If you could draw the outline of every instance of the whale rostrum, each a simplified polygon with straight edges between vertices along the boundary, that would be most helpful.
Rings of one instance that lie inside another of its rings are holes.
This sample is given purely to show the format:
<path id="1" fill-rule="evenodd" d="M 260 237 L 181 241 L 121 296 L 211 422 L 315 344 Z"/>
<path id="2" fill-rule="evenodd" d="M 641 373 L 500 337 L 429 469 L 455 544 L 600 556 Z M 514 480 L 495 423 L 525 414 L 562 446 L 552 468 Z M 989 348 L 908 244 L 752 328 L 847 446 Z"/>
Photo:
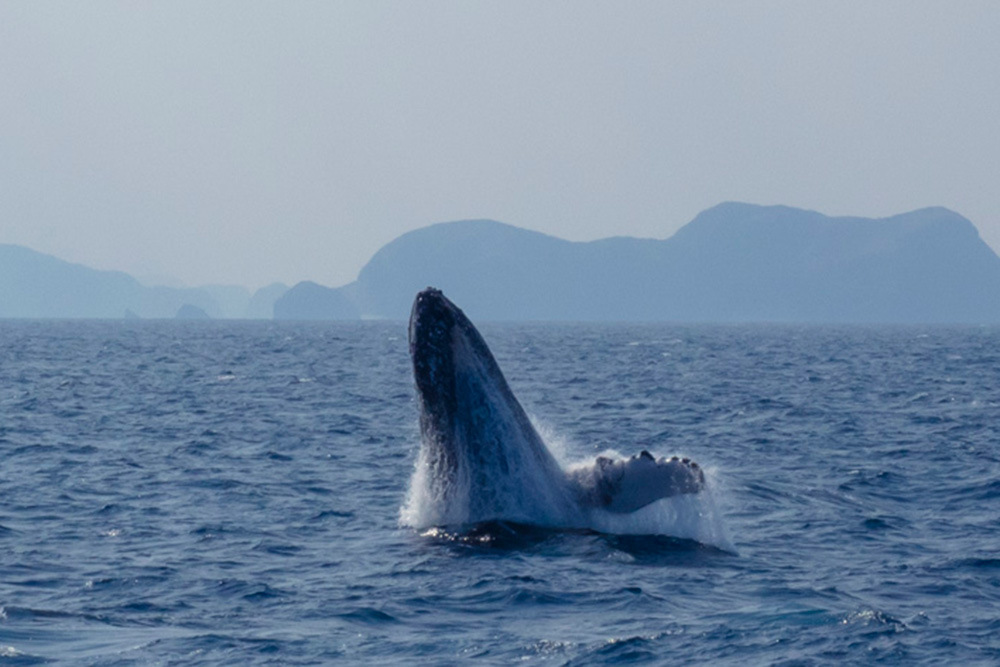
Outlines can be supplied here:
<path id="1" fill-rule="evenodd" d="M 504 520 L 564 525 L 597 509 L 616 513 L 630 513 L 662 498 L 701 492 L 706 480 L 699 465 L 685 458 L 656 458 L 646 450 L 627 459 L 599 456 L 593 464 L 564 470 L 550 452 L 510 388 L 484 339 L 465 314 L 438 290 L 429 287 L 416 295 L 409 323 L 409 345 L 416 388 L 421 437 L 419 460 L 427 493 L 442 508 L 437 518 L 441 524 Z"/>

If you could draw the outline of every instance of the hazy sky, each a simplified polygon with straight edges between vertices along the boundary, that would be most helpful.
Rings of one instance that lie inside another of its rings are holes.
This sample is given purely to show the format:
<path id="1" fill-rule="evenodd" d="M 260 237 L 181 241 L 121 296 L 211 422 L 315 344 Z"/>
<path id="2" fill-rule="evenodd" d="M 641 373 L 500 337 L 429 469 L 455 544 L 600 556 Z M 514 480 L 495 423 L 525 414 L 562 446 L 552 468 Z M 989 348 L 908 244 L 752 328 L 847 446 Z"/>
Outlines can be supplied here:
<path id="1" fill-rule="evenodd" d="M 574 240 L 623 235 L 666 238 L 700 211 L 724 200 L 787 204 L 834 214 L 885 216 L 930 205 L 948 206 L 970 218 L 996 250 L 1000 245 L 1000 2 L 846 2 L 510 2 L 73 2 L 0 1 L 0 243 L 16 243 L 92 266 L 125 270 L 140 276 L 171 275 L 188 284 L 233 283 L 251 286 L 308 279 L 335 286 L 351 281 L 376 249 L 405 231 L 439 221 L 484 216 Z"/>

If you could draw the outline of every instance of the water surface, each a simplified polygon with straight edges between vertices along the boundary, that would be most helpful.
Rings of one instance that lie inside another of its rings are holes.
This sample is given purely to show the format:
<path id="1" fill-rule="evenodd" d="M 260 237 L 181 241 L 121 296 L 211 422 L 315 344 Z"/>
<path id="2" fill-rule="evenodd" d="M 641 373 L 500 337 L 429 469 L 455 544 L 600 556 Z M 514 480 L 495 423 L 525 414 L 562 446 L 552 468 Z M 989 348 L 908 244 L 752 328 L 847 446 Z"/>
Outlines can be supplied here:
<path id="1" fill-rule="evenodd" d="M 715 546 L 663 536 L 621 536 L 492 524 L 469 531 L 416 531 L 399 523 L 419 440 L 403 323 L 319 324 L 204 322 L 6 322 L 0 328 L 0 657 L 9 665 L 69 661 L 96 664 L 244 664 L 529 662 L 546 664 L 903 662 L 996 664 L 1000 653 L 1000 330 L 984 328 L 607 325 L 499 325 L 481 326 L 514 390 L 564 461 L 590 457 L 605 449 L 688 455 L 708 468 L 730 544 Z"/>

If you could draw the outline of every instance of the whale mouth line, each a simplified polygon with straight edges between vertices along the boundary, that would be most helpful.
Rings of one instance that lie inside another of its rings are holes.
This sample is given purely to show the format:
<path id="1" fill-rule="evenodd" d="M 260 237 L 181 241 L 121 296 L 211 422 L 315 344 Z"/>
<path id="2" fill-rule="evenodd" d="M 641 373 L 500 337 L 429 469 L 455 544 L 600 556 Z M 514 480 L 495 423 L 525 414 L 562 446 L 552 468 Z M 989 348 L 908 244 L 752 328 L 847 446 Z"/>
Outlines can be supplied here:
<path id="1" fill-rule="evenodd" d="M 563 469 L 549 450 L 509 386 L 485 340 L 466 315 L 439 290 L 429 287 L 415 295 L 409 323 L 409 345 L 419 413 L 421 444 L 411 492 L 410 504 L 422 502 L 434 509 L 420 523 L 430 525 L 459 525 L 495 521 L 573 528 L 592 528 L 598 511 L 610 515 L 630 515 L 664 498 L 697 497 L 705 487 L 705 474 L 698 464 L 686 458 L 658 458 L 646 450 L 630 458 L 597 457 L 593 464 Z"/>

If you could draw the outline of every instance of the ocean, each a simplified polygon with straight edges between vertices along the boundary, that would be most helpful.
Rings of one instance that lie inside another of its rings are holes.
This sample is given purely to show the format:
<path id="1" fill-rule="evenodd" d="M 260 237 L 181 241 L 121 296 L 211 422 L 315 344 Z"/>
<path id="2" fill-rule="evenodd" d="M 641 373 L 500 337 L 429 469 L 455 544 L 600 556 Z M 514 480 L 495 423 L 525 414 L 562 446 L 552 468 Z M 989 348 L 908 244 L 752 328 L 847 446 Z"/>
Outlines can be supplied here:
<path id="1" fill-rule="evenodd" d="M 1000 328 L 515 324 L 478 324 L 521 402 L 561 461 L 569 465 L 608 450 L 689 456 L 707 470 L 713 511 L 665 522 L 633 523 L 628 534 L 495 523 L 461 527 L 413 527 L 407 498 L 420 441 L 404 323 L 1 321 L 0 344 L 0 664 L 186 665 L 411 664 L 731 664 L 1000 664 Z"/>

